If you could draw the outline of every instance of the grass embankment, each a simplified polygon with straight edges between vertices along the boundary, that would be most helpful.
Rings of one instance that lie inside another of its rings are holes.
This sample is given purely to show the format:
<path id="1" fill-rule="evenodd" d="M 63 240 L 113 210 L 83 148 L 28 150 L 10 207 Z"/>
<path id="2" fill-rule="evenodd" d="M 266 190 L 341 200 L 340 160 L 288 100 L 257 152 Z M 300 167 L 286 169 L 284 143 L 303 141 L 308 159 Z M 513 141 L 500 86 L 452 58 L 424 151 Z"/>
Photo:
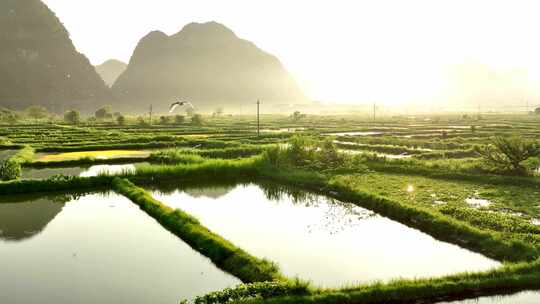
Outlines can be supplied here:
<path id="1" fill-rule="evenodd" d="M 387 284 L 379 283 L 338 290 L 324 290 L 316 291 L 308 295 L 293 295 L 262 299 L 258 298 L 244 299 L 242 303 L 256 304 L 260 303 L 273 304 L 299 304 L 320 304 L 338 303 L 343 304 L 370 304 L 391 303 L 396 304 L 431 303 L 494 295 L 505 294 L 531 289 L 540 289 L 540 260 L 530 263 L 523 263 L 504 266 L 498 269 L 474 274 L 461 274 L 432 279 L 406 280 L 397 280 Z M 205 303 L 221 303 L 208 301 Z"/>
<path id="2" fill-rule="evenodd" d="M 158 221 L 167 229 L 182 239 L 193 248 L 209 258 L 220 268 L 234 275 L 244 282 L 281 281 L 286 280 L 279 272 L 276 265 L 266 260 L 254 257 L 213 232 L 202 226 L 198 220 L 190 215 L 178 209 L 174 210 L 151 197 L 145 190 L 136 186 L 126 179 L 114 178 L 113 185 L 115 190 L 129 198 L 143 210 Z"/>
<path id="3" fill-rule="evenodd" d="M 435 160 L 401 159 L 389 159 L 372 155 L 358 155 L 356 156 L 358 162 L 363 164 L 369 169 L 379 172 L 403 174 L 416 175 L 428 177 L 453 180 L 472 181 L 495 185 L 506 185 L 529 186 L 537 187 L 540 186 L 540 180 L 536 178 L 517 176 L 511 176 L 499 174 L 492 169 L 486 167 L 480 159 L 457 159 Z"/>
<path id="4" fill-rule="evenodd" d="M 212 158 L 231 159 L 251 157 L 263 153 L 270 145 L 261 145 L 257 146 L 253 145 L 243 145 L 239 147 L 231 147 L 211 149 L 170 149 L 153 153 L 150 159 L 154 162 L 166 164 L 186 163 L 186 160 L 190 158 L 196 162 L 200 162 L 204 160 L 204 158 Z"/>
<path id="5" fill-rule="evenodd" d="M 86 177 L 69 177 L 64 176 L 60 177 L 43 180 L 16 180 L 0 183 L 0 195 L 19 194 L 61 191 L 73 191 L 88 190 L 107 189 L 111 187 L 112 179 L 113 177 L 108 176 Z"/>

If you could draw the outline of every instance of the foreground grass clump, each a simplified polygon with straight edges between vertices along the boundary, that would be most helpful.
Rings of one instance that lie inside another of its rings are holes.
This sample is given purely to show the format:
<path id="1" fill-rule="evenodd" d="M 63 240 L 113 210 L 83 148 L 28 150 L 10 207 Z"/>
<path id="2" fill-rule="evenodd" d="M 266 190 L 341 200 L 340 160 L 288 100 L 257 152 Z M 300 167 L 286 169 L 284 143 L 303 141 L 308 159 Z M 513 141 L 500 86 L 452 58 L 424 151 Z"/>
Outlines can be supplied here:
<path id="1" fill-rule="evenodd" d="M 244 301 L 248 299 L 265 299 L 287 295 L 303 295 L 308 293 L 307 285 L 297 280 L 293 282 L 262 282 L 243 284 L 233 288 L 229 288 L 219 291 L 210 293 L 206 295 L 197 297 L 192 301 L 184 300 L 179 303 L 182 304 L 186 304 L 190 303 L 197 304 L 211 304 L 230 303 L 236 301 Z"/>
<path id="2" fill-rule="evenodd" d="M 163 226 L 178 236 L 193 248 L 212 260 L 212 262 L 222 269 L 234 275 L 244 282 L 281 281 L 286 281 L 284 277 L 280 274 L 277 266 L 266 260 L 254 257 L 201 225 L 197 219 L 178 209 L 174 210 L 154 199 L 143 189 L 136 186 L 126 179 L 116 178 L 113 181 L 113 185 L 116 191 L 126 196 L 139 206 L 143 210 L 160 222 Z"/>
<path id="3" fill-rule="evenodd" d="M 0 164 L 0 179 L 4 181 L 14 180 L 20 178 L 22 174 L 22 163 L 29 161 L 33 158 L 34 154 L 34 149 L 29 146 L 25 146 L 12 156 L 7 159 Z"/>

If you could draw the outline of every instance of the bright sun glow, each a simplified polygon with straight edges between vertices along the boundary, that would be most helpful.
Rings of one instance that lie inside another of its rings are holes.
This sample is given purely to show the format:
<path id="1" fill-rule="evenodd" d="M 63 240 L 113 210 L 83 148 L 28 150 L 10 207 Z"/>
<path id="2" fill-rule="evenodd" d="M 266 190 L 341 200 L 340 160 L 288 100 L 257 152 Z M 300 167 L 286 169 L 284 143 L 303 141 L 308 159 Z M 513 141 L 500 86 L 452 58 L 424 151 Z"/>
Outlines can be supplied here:
<path id="1" fill-rule="evenodd" d="M 540 28 L 540 20 L 537 16 L 540 3 L 535 1 L 432 1 L 428 0 L 394 1 L 315 1 L 311 0 L 291 1 L 210 0 L 188 1 L 158 0 L 149 1 L 71 0 L 45 0 L 67 26 L 78 49 L 89 57 L 94 65 L 113 57 L 127 62 L 138 40 L 152 30 L 161 30 L 169 34 L 177 32 L 187 23 L 215 20 L 228 26 L 241 37 L 253 41 L 261 48 L 278 56 L 310 97 L 316 100 L 335 102 L 362 103 L 380 102 L 390 105 L 412 103 L 430 105 L 432 101 L 459 100 L 469 101 L 478 97 L 479 91 L 468 91 L 455 67 L 486 65 L 489 69 L 477 79 L 468 79 L 474 83 L 487 81 L 489 87 L 501 87 L 501 83 L 491 83 L 490 74 L 499 73 L 497 77 L 507 79 L 496 96 L 516 96 L 516 92 L 524 98 L 536 98 L 540 97 L 533 89 L 538 83 L 540 71 L 540 41 L 536 37 L 536 29 Z M 516 84 L 513 76 L 517 71 L 525 77 Z"/>

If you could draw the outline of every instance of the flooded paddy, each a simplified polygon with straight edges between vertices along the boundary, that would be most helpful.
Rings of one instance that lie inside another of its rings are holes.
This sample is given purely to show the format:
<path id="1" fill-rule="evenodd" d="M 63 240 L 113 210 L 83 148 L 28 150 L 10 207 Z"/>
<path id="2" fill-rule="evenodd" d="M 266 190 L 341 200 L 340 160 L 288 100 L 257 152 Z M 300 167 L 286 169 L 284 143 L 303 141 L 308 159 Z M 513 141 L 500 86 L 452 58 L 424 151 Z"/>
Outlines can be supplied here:
<path id="1" fill-rule="evenodd" d="M 174 185 L 151 190 L 155 198 L 174 208 L 179 208 L 197 217 L 203 225 L 256 256 L 266 258 L 277 263 L 285 276 L 311 280 L 315 286 L 339 287 L 346 284 L 379 280 L 386 281 L 400 277 L 404 278 L 429 277 L 468 271 L 486 270 L 498 266 L 498 262 L 451 244 L 438 241 L 428 235 L 355 205 L 344 203 L 325 197 L 296 190 L 286 190 L 275 185 L 261 185 L 249 184 L 226 187 L 214 187 L 182 190 Z"/>
<path id="2" fill-rule="evenodd" d="M 477 299 L 473 299 L 460 301 L 444 302 L 440 302 L 436 304 L 536 304 L 540 302 L 540 292 L 530 291 L 526 291 L 528 292 L 523 292 L 512 295 L 503 296 L 483 297 Z"/>
<path id="3" fill-rule="evenodd" d="M 0 303 L 58 303 L 178 303 L 179 299 L 192 297 L 238 284 L 239 280 L 218 269 L 209 261 L 166 230 L 127 199 L 113 193 L 107 194 L 91 194 L 80 196 L 63 195 L 51 197 L 25 197 L 13 196 L 0 198 L 0 258 L 3 262 L 0 274 Z"/>
<path id="4" fill-rule="evenodd" d="M 35 160 L 47 162 L 48 161 L 58 161 L 75 160 L 83 158 L 109 159 L 118 158 L 128 158 L 137 157 L 144 158 L 148 157 L 151 153 L 150 151 L 130 150 L 105 150 L 101 151 L 81 151 L 77 152 L 55 153 L 36 153 Z"/>
<path id="5" fill-rule="evenodd" d="M 330 133 L 326 133 L 326 135 L 337 136 L 372 136 L 385 134 L 383 132 L 367 131 L 354 131 L 352 132 L 346 132 Z"/>
<path id="6" fill-rule="evenodd" d="M 22 174 L 22 179 L 46 179 L 56 175 L 63 174 L 61 175 L 71 176 L 90 177 L 105 174 L 111 175 L 120 174 L 126 172 L 134 172 L 137 167 L 148 165 L 148 162 L 142 162 L 140 163 L 113 165 L 96 165 L 88 167 L 75 167 L 53 168 L 24 168 Z"/>

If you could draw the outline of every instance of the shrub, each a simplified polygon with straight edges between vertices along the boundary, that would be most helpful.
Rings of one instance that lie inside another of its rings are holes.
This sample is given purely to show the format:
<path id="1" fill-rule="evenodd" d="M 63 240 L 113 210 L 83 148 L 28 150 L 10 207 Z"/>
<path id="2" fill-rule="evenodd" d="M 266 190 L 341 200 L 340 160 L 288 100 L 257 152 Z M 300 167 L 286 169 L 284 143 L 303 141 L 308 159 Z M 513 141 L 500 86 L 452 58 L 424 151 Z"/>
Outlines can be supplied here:
<path id="1" fill-rule="evenodd" d="M 118 125 L 125 125 L 126 120 L 124 116 L 120 114 L 120 115 L 116 117 L 116 118 Z"/>
<path id="2" fill-rule="evenodd" d="M 198 126 L 200 126 L 204 124 L 204 120 L 201 114 L 194 114 L 191 119 L 192 124 Z"/>
<path id="3" fill-rule="evenodd" d="M 0 179 L 3 181 L 7 181 L 17 179 L 21 176 L 22 172 L 22 170 L 21 165 L 17 162 L 11 159 L 10 159 L 3 161 L 0 165 Z"/>
<path id="4" fill-rule="evenodd" d="M 183 124 L 185 121 L 185 116 L 181 115 L 176 115 L 174 120 L 175 124 L 180 125 L 178 124 Z"/>
<path id="5" fill-rule="evenodd" d="M 80 121 L 80 114 L 78 111 L 74 110 L 69 110 L 71 111 L 67 111 L 64 115 L 64 119 L 67 123 L 74 124 L 78 124 Z"/>
<path id="6" fill-rule="evenodd" d="M 486 163 L 502 171 L 520 175 L 526 175 L 527 169 L 522 164 L 523 162 L 532 157 L 540 155 L 540 145 L 534 141 L 524 139 L 518 136 L 505 137 L 498 136 L 493 138 L 493 143 L 482 147 L 477 147 L 476 150 L 483 158 Z"/>

